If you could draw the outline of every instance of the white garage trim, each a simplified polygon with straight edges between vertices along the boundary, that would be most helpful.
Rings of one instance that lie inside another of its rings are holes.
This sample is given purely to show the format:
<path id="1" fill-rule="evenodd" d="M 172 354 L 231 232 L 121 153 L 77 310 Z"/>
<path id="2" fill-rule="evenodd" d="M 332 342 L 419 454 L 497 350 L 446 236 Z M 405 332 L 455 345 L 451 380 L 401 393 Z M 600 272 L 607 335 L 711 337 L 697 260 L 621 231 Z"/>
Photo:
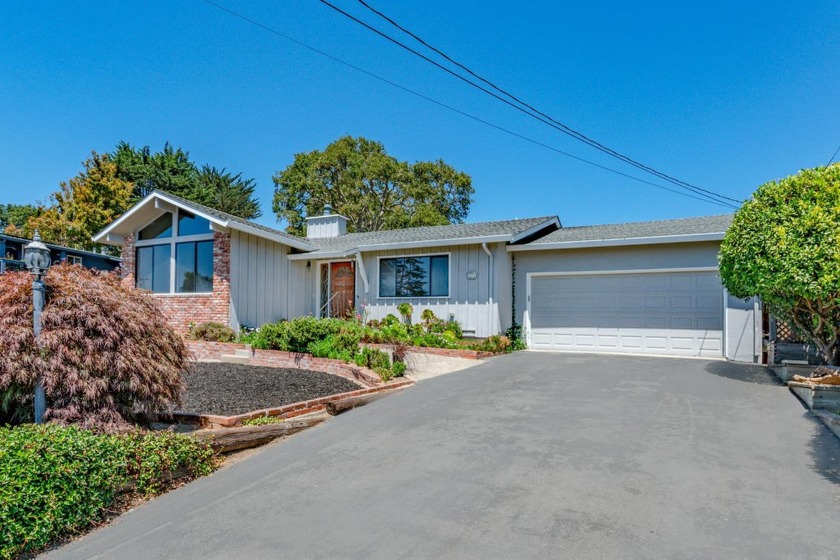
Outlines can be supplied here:
<path id="1" fill-rule="evenodd" d="M 666 311 L 665 316 L 647 315 L 642 308 L 637 319 L 642 322 L 647 318 L 663 319 L 663 327 L 634 326 L 622 320 L 618 307 L 614 318 L 609 311 L 606 318 L 616 319 L 615 326 L 609 324 L 601 325 L 597 323 L 586 326 L 587 319 L 582 319 L 580 328 L 575 326 L 574 312 L 585 314 L 578 317 L 588 317 L 585 311 L 587 307 L 571 301 L 569 309 L 574 315 L 565 315 L 561 312 L 556 316 L 571 319 L 572 324 L 560 325 L 544 324 L 546 316 L 539 322 L 533 311 L 534 278 L 547 277 L 578 277 L 616 275 L 635 277 L 646 274 L 695 273 L 719 273 L 718 267 L 698 267 L 580 271 L 534 272 L 526 273 L 526 311 L 523 323 L 527 345 L 533 350 L 535 333 L 542 340 L 535 346 L 553 350 L 633 353 L 668 354 L 688 356 L 721 357 L 725 356 L 726 301 L 722 285 L 718 293 L 723 306 L 717 320 L 719 327 L 699 326 L 701 321 L 709 321 L 709 297 L 714 297 L 717 290 L 708 284 L 702 289 L 697 285 L 699 296 L 705 296 L 707 303 L 701 304 L 700 299 L 693 299 L 693 315 L 672 315 L 673 311 Z M 599 293 L 596 289 L 591 292 L 591 296 L 612 296 L 624 289 L 619 282 L 615 287 Z M 674 319 L 694 321 L 694 327 L 668 327 Z M 569 288 L 568 295 L 589 294 L 588 286 L 578 286 L 578 293 Z M 541 305 L 542 313 L 551 313 L 550 303 L 548 309 Z M 691 283 L 700 282 L 701 276 L 692 277 Z M 669 287 L 673 280 L 663 279 Z M 636 319 L 635 314 L 623 318 Z M 675 290 L 675 297 L 680 294 L 680 290 Z M 593 304 L 593 313 L 599 308 Z M 540 300 L 547 295 L 541 293 Z M 540 322 L 536 329 L 532 325 Z"/>
<path id="2" fill-rule="evenodd" d="M 622 274 L 668 273 L 689 272 L 717 272 L 719 267 L 688 267 L 686 268 L 668 268 L 646 269 L 610 270 L 586 271 L 571 271 L 549 272 L 532 272 L 525 274 L 528 281 L 528 290 L 530 290 L 530 278 L 536 276 L 578 276 L 599 275 Z"/>

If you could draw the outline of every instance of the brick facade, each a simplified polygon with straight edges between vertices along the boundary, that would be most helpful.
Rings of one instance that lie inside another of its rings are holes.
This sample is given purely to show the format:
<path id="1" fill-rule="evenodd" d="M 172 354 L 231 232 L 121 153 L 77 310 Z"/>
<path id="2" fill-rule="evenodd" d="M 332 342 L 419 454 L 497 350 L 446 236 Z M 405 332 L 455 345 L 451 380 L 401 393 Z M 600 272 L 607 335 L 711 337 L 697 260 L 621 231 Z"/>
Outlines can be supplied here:
<path id="1" fill-rule="evenodd" d="M 209 322 L 218 322 L 226 325 L 230 324 L 230 235 L 226 233 L 214 232 L 214 255 L 213 294 L 152 294 L 172 327 L 179 332 L 186 333 L 191 323 L 198 324 Z M 133 235 L 125 235 L 122 250 L 122 264 L 121 271 L 123 282 L 131 286 L 135 286 L 135 240 Z"/>

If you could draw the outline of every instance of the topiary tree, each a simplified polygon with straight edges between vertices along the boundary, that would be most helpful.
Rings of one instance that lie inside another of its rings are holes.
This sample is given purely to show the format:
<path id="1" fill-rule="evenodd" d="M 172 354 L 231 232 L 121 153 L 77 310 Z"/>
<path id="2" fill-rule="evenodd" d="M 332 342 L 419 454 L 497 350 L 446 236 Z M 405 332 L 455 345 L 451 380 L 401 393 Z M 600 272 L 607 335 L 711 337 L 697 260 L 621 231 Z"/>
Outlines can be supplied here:
<path id="1" fill-rule="evenodd" d="M 742 298 L 758 296 L 775 316 L 791 323 L 804 335 L 815 342 L 829 364 L 840 365 L 840 163 L 829 166 L 805 170 L 796 175 L 762 185 L 737 213 L 722 243 L 720 253 L 720 270 L 723 283 L 732 295 Z"/>
<path id="2" fill-rule="evenodd" d="M 32 396 L 35 379 L 42 377 L 46 389 L 48 404 L 46 419 L 65 424 L 78 424 L 83 427 L 112 432 L 129 428 L 139 413 L 165 410 L 179 403 L 182 386 L 181 373 L 187 365 L 188 351 L 180 336 L 171 329 L 151 298 L 146 293 L 123 286 L 117 275 L 70 265 L 55 265 L 46 274 L 47 300 L 42 316 L 42 332 L 36 347 L 32 326 L 32 278 L 26 271 L 0 275 L 0 415 L 10 417 L 23 411 L 31 419 Z"/>

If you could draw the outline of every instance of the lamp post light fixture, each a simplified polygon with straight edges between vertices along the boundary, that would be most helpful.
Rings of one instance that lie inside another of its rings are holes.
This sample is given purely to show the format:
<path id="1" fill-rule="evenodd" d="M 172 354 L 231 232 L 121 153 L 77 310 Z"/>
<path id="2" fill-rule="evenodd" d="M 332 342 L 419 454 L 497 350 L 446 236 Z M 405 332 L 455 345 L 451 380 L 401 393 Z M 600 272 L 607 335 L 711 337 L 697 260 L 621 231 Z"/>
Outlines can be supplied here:
<path id="1" fill-rule="evenodd" d="M 48 248 L 41 240 L 40 234 L 36 228 L 32 241 L 24 247 L 24 261 L 27 268 L 33 276 L 33 323 L 35 344 L 38 345 L 38 341 L 41 330 L 41 314 L 43 310 L 45 301 L 45 285 L 43 279 L 50 265 L 50 252 Z M 39 377 L 36 381 L 34 398 L 35 420 L 36 425 L 42 423 L 46 408 L 46 398 L 43 380 Z"/>

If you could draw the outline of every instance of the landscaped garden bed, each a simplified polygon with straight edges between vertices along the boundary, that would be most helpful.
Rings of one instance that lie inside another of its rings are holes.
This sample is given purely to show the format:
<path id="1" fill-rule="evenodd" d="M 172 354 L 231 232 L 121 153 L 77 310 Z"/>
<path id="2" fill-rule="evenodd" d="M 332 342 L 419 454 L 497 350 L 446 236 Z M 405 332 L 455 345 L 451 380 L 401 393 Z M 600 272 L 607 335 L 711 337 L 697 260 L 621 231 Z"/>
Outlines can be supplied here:
<path id="1" fill-rule="evenodd" d="M 231 363 L 209 362 L 193 362 L 184 377 L 187 387 L 182 396 L 183 404 L 179 409 L 186 412 L 224 416 L 232 416 L 270 407 L 279 407 L 290 404 L 357 390 L 365 387 L 343 377 L 326 373 L 301 369 L 263 367 Z"/>

